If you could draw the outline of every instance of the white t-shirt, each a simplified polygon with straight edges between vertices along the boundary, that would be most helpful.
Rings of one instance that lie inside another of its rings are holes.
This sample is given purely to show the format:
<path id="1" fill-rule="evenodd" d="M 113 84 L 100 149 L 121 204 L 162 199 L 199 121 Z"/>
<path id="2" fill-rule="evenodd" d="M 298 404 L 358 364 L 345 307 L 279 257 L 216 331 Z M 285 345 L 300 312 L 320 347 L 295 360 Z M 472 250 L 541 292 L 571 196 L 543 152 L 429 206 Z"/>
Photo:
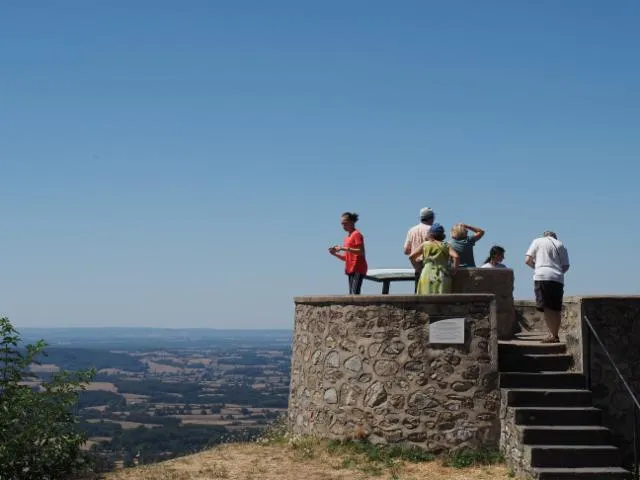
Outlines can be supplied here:
<path id="1" fill-rule="evenodd" d="M 534 281 L 555 281 L 560 283 L 564 283 L 564 268 L 569 266 L 569 259 L 567 250 L 560 241 L 549 236 L 535 239 L 525 254 L 533 258 L 535 267 L 534 276 Z"/>
<path id="2" fill-rule="evenodd" d="M 488 262 L 484 264 L 479 268 L 507 268 L 504 264 L 500 263 L 499 263 L 495 265 L 490 262 Z"/>

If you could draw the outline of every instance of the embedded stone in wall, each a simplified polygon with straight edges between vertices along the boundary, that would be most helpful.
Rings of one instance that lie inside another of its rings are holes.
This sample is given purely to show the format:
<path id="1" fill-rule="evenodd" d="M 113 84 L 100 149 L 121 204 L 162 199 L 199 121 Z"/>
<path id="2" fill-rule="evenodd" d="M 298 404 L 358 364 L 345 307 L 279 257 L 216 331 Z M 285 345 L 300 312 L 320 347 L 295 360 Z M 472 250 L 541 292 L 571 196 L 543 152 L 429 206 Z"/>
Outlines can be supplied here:
<path id="1" fill-rule="evenodd" d="M 475 383 L 469 382 L 465 382 L 457 381 L 452 384 L 451 387 L 454 391 L 459 392 L 463 392 L 467 391 L 473 387 Z"/>
<path id="2" fill-rule="evenodd" d="M 343 384 L 341 388 L 340 399 L 342 405 L 349 406 L 353 406 L 357 405 L 361 397 L 362 391 L 358 386 L 347 384 Z"/>
<path id="3" fill-rule="evenodd" d="M 410 408 L 413 408 L 419 410 L 424 410 L 438 406 L 440 403 L 436 400 L 430 396 L 426 395 L 421 392 L 415 392 L 409 396 L 407 404 Z"/>
<path id="4" fill-rule="evenodd" d="M 356 372 L 360 372 L 362 369 L 362 362 L 359 356 L 354 355 L 346 360 L 344 364 L 345 368 L 351 371 Z"/>
<path id="5" fill-rule="evenodd" d="M 339 358 L 339 354 L 336 352 L 331 351 L 327 355 L 325 361 L 325 366 L 327 367 L 338 368 L 340 365 Z"/>
<path id="6" fill-rule="evenodd" d="M 409 356 L 414 359 L 419 359 L 423 358 L 424 352 L 424 346 L 422 342 L 414 342 L 409 345 L 408 350 Z"/>
<path id="7" fill-rule="evenodd" d="M 374 370 L 377 375 L 385 377 L 391 376 L 396 374 L 399 369 L 399 365 L 394 361 L 381 359 L 383 360 L 377 360 L 374 365 Z"/>
<path id="8" fill-rule="evenodd" d="M 374 382 L 368 389 L 365 395 L 365 405 L 369 407 L 375 407 L 381 404 L 386 401 L 387 397 L 387 393 L 384 386 L 381 382 Z"/>
<path id="9" fill-rule="evenodd" d="M 389 345 L 385 347 L 382 353 L 383 356 L 391 356 L 395 357 L 403 351 L 405 347 L 404 343 L 403 343 L 399 341 L 394 341 L 389 344 Z"/>
<path id="10" fill-rule="evenodd" d="M 312 358 L 312 363 L 315 365 L 317 365 L 320 361 L 322 357 L 322 353 L 320 350 L 316 350 L 313 355 Z"/>
<path id="11" fill-rule="evenodd" d="M 336 404 L 338 401 L 338 397 L 335 388 L 330 388 L 325 391 L 324 397 L 324 401 L 329 404 Z"/>
<path id="12" fill-rule="evenodd" d="M 410 372 L 420 372 L 424 369 L 424 365 L 422 361 L 414 360 L 407 362 L 404 366 L 404 370 Z"/>

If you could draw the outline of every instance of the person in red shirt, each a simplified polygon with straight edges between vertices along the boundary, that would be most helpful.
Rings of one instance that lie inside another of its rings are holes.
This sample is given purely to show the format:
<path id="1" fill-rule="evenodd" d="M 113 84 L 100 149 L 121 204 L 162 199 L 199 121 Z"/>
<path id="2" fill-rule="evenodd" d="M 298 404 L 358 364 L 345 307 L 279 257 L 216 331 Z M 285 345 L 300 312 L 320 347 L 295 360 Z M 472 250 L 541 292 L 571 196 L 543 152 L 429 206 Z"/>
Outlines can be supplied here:
<path id="1" fill-rule="evenodd" d="M 360 295 L 362 283 L 368 269 L 365 254 L 364 238 L 360 232 L 355 228 L 355 224 L 358 220 L 358 214 L 349 212 L 344 212 L 341 217 L 341 224 L 343 228 L 347 233 L 343 246 L 337 245 L 329 248 L 329 253 L 345 262 L 345 273 L 348 277 L 349 289 L 349 294 Z M 344 254 L 339 253 L 344 251 Z"/>

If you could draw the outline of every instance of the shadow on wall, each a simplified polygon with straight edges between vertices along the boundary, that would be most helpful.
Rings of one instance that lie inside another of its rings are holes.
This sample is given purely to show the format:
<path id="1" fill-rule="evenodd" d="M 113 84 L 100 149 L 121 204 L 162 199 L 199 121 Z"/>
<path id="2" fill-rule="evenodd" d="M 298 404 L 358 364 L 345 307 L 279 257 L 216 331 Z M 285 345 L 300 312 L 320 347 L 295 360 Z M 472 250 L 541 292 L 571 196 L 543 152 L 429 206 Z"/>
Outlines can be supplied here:
<path id="1" fill-rule="evenodd" d="M 453 279 L 452 293 L 466 293 L 470 294 L 481 293 L 495 294 L 496 300 L 497 331 L 499 339 L 507 339 L 511 338 L 514 332 L 515 322 L 513 292 L 514 284 L 514 279 L 513 270 L 509 269 L 503 269 L 461 268 L 457 272 Z"/>
<path id="2" fill-rule="evenodd" d="M 622 374 L 635 394 L 636 398 L 640 399 L 640 297 L 584 297 L 582 301 L 582 313 L 587 316 Z M 631 399 L 604 352 L 596 340 L 584 333 L 589 345 L 586 351 L 586 365 L 589 370 L 594 401 L 594 405 L 603 411 L 604 424 L 612 430 L 614 443 L 621 448 L 625 465 L 630 466 L 633 461 L 633 404 Z"/>

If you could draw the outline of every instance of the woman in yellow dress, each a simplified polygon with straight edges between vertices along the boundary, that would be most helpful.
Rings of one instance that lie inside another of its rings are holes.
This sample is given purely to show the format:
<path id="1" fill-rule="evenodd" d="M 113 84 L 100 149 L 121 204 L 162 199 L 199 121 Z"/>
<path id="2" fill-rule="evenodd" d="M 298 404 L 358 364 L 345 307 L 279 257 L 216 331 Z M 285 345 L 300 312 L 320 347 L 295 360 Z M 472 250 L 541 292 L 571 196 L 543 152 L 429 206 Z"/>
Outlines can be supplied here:
<path id="1" fill-rule="evenodd" d="M 431 227 L 428 234 L 428 240 L 410 254 L 410 258 L 416 259 L 422 256 L 424 266 L 418 283 L 417 294 L 437 294 L 450 293 L 452 276 L 456 272 L 459 265 L 460 259 L 458 254 L 448 243 L 444 241 L 445 237 L 444 228 L 438 223 L 434 223 Z"/>

